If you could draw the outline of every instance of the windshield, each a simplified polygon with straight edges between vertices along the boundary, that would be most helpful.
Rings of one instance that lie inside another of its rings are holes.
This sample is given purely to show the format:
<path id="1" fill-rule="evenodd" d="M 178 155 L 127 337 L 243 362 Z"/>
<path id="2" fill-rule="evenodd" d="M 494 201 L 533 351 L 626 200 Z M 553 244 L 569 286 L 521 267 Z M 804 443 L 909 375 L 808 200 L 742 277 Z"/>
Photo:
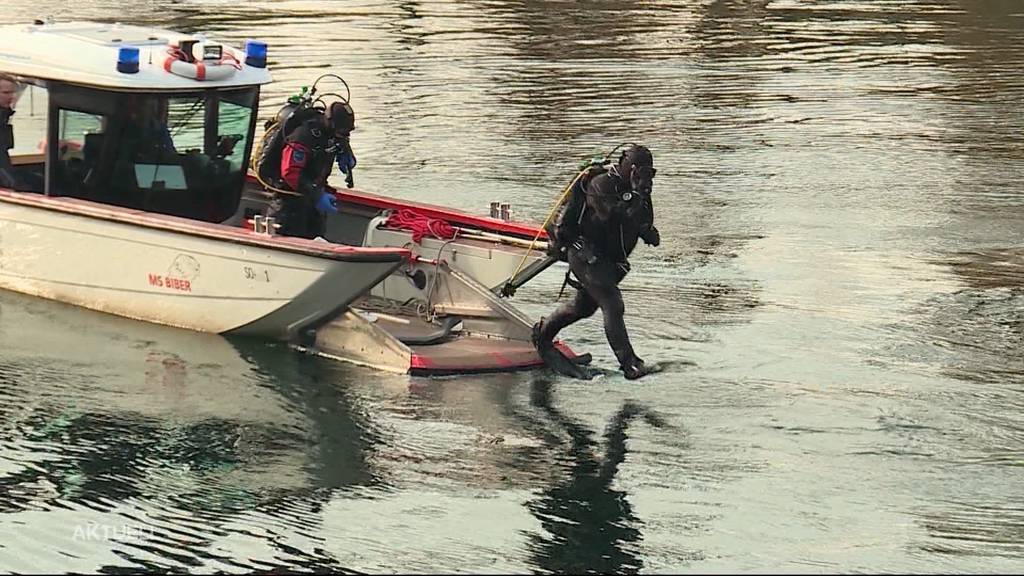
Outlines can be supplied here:
<path id="1" fill-rule="evenodd" d="M 243 185 L 252 136 L 256 89 L 167 95 L 106 95 L 107 106 L 90 107 L 86 98 L 66 107 L 58 104 L 58 132 L 60 140 L 55 181 L 58 189 L 51 193 L 70 195 L 149 211 L 217 222 L 230 218 L 236 209 Z"/>

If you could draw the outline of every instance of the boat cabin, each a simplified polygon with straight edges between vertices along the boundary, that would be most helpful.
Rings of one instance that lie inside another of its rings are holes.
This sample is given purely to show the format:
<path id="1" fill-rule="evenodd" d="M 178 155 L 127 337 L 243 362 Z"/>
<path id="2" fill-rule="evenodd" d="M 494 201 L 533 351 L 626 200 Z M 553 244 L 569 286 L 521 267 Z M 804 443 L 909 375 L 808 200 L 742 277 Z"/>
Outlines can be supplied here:
<path id="1" fill-rule="evenodd" d="M 69 196 L 129 208 L 219 223 L 235 214 L 245 180 L 255 132 L 260 86 L 272 80 L 266 68 L 266 44 L 250 41 L 243 52 L 205 38 L 164 30 L 116 24 L 37 22 L 33 24 L 0 26 L 0 79 L 17 83 L 20 100 L 11 119 L 15 144 L 10 155 L 16 190 L 55 196 Z"/>

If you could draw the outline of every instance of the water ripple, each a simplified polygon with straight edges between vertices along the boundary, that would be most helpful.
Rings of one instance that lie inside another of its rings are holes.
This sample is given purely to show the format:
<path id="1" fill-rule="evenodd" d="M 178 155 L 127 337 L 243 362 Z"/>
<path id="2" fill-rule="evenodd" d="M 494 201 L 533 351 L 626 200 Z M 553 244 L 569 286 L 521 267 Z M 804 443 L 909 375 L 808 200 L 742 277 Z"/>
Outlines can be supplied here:
<path id="1" fill-rule="evenodd" d="M 275 82 L 263 90 L 261 120 L 324 71 L 340 72 L 351 86 L 356 114 L 357 185 L 366 190 L 486 213 L 489 201 L 509 201 L 522 219 L 541 220 L 582 161 L 629 140 L 650 145 L 659 170 L 654 192 L 662 246 L 638 248 L 623 288 L 630 333 L 642 357 L 669 365 L 665 372 L 631 383 L 610 370 L 586 384 L 535 373 L 421 381 L 331 364 L 278 347 L 147 327 L 7 294 L 0 300 L 0 571 L 251 571 L 650 572 L 817 571 L 1006 572 L 1019 565 L 1021 512 L 1014 493 L 1022 460 L 1022 212 L 1024 15 L 1013 2 L 903 1 L 534 2 L 518 0 L 359 2 L 183 0 L 171 2 L 12 0 L 5 15 L 17 23 L 52 15 L 170 26 L 240 44 L 250 37 L 268 40 Z M 616 367 L 598 317 L 573 326 L 561 336 L 604 368 Z M 514 302 L 533 318 L 557 306 L 563 267 L 521 289 Z M 42 116 L 21 108 L 14 121 L 19 131 L 42 128 Z"/>

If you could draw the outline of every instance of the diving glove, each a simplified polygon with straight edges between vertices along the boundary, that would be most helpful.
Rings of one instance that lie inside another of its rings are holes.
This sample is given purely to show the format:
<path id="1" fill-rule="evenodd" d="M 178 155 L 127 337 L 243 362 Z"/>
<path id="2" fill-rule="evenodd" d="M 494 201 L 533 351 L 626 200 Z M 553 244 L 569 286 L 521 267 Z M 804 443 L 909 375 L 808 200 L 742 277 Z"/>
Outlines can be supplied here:
<path id="1" fill-rule="evenodd" d="M 333 214 L 338 212 L 336 196 L 328 192 L 322 192 L 320 197 L 316 205 L 316 210 L 321 214 Z"/>

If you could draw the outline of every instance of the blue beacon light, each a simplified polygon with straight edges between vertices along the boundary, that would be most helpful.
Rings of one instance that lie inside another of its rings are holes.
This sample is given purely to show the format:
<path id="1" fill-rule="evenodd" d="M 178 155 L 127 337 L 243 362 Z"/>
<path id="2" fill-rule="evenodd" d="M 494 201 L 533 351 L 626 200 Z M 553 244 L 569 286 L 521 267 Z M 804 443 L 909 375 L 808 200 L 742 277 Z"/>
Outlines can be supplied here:
<path id="1" fill-rule="evenodd" d="M 135 47 L 126 47 L 120 47 L 118 54 L 117 69 L 120 73 L 133 74 L 139 72 L 139 49 Z"/>
<path id="2" fill-rule="evenodd" d="M 252 67 L 259 68 L 265 68 L 267 64 L 267 43 L 254 40 L 247 40 L 245 45 L 246 55 L 246 64 Z"/>

